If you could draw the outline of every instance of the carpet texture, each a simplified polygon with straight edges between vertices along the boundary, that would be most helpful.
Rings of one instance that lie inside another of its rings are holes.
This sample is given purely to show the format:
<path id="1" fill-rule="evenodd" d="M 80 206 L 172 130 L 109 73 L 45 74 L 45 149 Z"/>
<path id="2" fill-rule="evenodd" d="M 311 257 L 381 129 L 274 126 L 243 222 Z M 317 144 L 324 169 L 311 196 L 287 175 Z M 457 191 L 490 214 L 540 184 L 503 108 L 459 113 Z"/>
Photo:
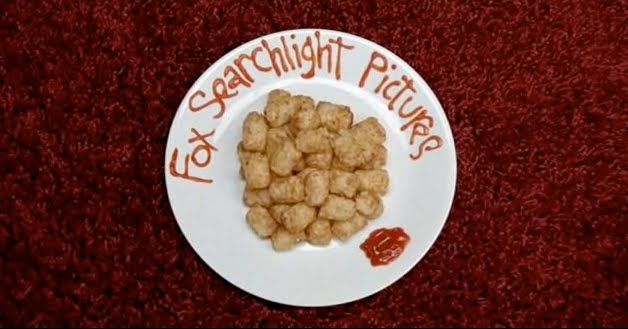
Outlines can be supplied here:
<path id="1" fill-rule="evenodd" d="M 628 326 L 627 252 L 628 228 L 628 141 L 628 3 L 624 1 L 363 1 L 261 1 L 253 3 L 231 1 L 0 1 L 0 326 L 180 326 L 492 326 Z M 407 276 L 375 296 L 345 306 L 315 309 L 286 307 L 257 299 L 228 284 L 204 264 L 185 241 L 170 210 L 164 186 L 163 155 L 170 123 L 186 91 L 203 71 L 232 48 L 266 33 L 302 27 L 330 28 L 360 35 L 390 49 L 411 64 L 430 84 L 443 105 L 454 131 L 459 163 L 457 191 L 451 215 L 433 249 Z"/>

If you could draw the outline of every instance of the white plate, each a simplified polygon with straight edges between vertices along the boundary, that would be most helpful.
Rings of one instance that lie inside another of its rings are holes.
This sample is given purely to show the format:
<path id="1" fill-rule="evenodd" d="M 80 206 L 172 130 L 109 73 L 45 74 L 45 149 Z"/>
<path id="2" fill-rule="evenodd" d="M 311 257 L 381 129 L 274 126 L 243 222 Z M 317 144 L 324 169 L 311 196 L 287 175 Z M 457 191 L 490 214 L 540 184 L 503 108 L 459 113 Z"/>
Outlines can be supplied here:
<path id="1" fill-rule="evenodd" d="M 356 36 L 335 31 L 306 29 L 281 32 L 265 36 L 242 45 L 216 62 L 196 81 L 183 100 L 172 123 L 165 154 L 165 175 L 169 200 L 176 219 L 187 240 L 202 259 L 217 273 L 236 286 L 256 296 L 279 303 L 300 306 L 325 306 L 350 302 L 373 294 L 395 282 L 416 265 L 435 241 L 445 222 L 453 200 L 456 178 L 456 158 L 453 137 L 444 112 L 436 97 L 422 78 L 400 58 L 378 45 Z M 240 139 L 243 119 L 249 111 L 262 111 L 269 90 L 281 88 L 313 97 L 317 102 L 322 100 L 349 105 L 358 120 L 368 116 L 376 116 L 387 130 L 388 168 L 391 178 L 389 194 L 384 198 L 385 212 L 346 243 L 334 242 L 328 247 L 320 248 L 303 244 L 289 252 L 275 253 L 268 241 L 257 238 L 245 221 L 246 208 L 242 201 L 244 185 L 240 178 L 236 146 Z M 402 227 L 412 238 L 399 259 L 386 266 L 373 267 L 359 246 L 372 231 L 381 227 Z M 414 92 L 407 88 L 401 77 L 412 81 Z M 270 63 L 270 53 L 275 55 L 275 69 Z M 425 110 L 406 116 L 420 106 Z M 211 148 L 211 160 L 207 151 Z"/>

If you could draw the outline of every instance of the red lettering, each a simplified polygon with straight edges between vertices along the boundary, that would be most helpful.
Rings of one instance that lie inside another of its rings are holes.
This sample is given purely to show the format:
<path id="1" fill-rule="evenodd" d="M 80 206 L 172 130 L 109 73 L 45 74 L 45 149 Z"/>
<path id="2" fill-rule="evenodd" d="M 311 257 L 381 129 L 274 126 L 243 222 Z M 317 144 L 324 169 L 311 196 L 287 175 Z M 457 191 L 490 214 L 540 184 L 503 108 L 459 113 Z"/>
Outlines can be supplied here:
<path id="1" fill-rule="evenodd" d="M 203 92 L 204 91 L 198 90 L 189 97 L 188 103 L 189 109 L 193 112 L 197 112 L 213 104 L 219 102 L 215 99 L 207 102 L 201 105 L 197 106 L 193 104 L 194 100 L 197 96 L 203 98 L 207 95 Z"/>
<path id="2" fill-rule="evenodd" d="M 267 72 L 273 69 L 270 67 L 265 67 L 260 65 L 257 61 L 257 54 L 263 50 L 263 48 L 258 46 L 259 47 L 254 48 L 250 55 L 248 54 L 242 54 L 235 59 L 234 63 L 238 68 L 244 77 L 251 83 L 255 81 L 248 72 L 244 66 L 242 62 L 245 60 L 252 62 L 254 67 L 258 70 L 262 72 Z"/>
<path id="3" fill-rule="evenodd" d="M 416 91 L 414 88 L 413 84 L 413 80 L 404 75 L 401 76 L 402 80 L 404 83 L 404 85 L 390 101 L 388 105 L 389 110 L 393 110 L 394 106 L 394 104 L 401 95 L 405 92 L 409 90 L 415 93 Z"/>
<path id="4" fill-rule="evenodd" d="M 210 164 L 211 160 L 212 151 L 218 151 L 218 149 L 211 144 L 207 139 L 207 137 L 213 136 L 216 130 L 212 130 L 210 133 L 201 135 L 196 129 L 192 128 L 191 131 L 197 137 L 190 138 L 187 143 L 194 143 L 200 140 L 201 144 L 196 146 L 192 153 L 192 162 L 198 167 L 205 167 Z M 201 163 L 198 159 L 198 152 L 206 152 L 206 160 Z"/>
<path id="5" fill-rule="evenodd" d="M 301 53 L 298 48 L 297 44 L 293 44 L 292 47 L 293 50 L 296 58 L 298 67 L 301 68 L 302 68 Z"/>
<path id="6" fill-rule="evenodd" d="M 428 115 L 427 114 L 427 110 L 426 110 L 421 106 L 417 107 L 419 108 L 414 109 L 410 115 L 411 115 L 420 110 L 422 110 L 417 114 L 409 121 L 401 127 L 402 131 L 406 130 L 410 125 L 413 125 L 413 123 L 420 122 L 423 120 L 427 120 L 429 128 L 433 128 L 434 121 L 432 117 Z M 404 117 L 399 113 L 402 118 Z"/>
<path id="7" fill-rule="evenodd" d="M 381 73 L 385 72 L 388 67 L 388 62 L 386 58 L 382 55 L 376 51 L 374 51 L 371 56 L 369 63 L 365 69 L 363 73 L 359 82 L 359 87 L 363 87 L 366 81 L 369 76 L 372 69 Z M 381 61 L 379 65 L 375 61 L 379 59 Z"/>
<path id="8" fill-rule="evenodd" d="M 272 66 L 262 66 L 258 64 L 257 59 L 257 54 L 263 50 L 261 47 L 256 47 L 252 52 L 253 62 L 254 66 L 259 70 L 263 72 L 267 72 L 272 70 Z"/>
<path id="9" fill-rule="evenodd" d="M 213 183 L 213 179 L 206 179 L 189 175 L 189 164 L 190 156 L 188 155 L 185 156 L 184 169 L 183 173 L 177 171 L 176 166 L 178 155 L 178 150 L 176 147 L 171 156 L 171 159 L 169 163 L 169 170 L 170 174 L 174 177 L 180 177 L 180 178 L 196 182 L 205 183 Z"/>
<path id="10" fill-rule="evenodd" d="M 265 48 L 268 54 L 271 63 L 276 75 L 279 77 L 282 75 L 282 72 L 287 72 L 288 68 L 283 54 L 280 48 L 270 48 L 268 43 L 265 39 L 261 41 L 263 47 Z M 281 69 L 276 62 L 277 59 L 279 59 L 281 65 Z"/>
<path id="11" fill-rule="evenodd" d="M 410 158 L 415 161 L 419 159 L 423 154 L 424 151 L 431 151 L 440 148 L 443 144 L 443 143 L 442 139 L 438 136 L 433 135 L 428 138 L 421 143 L 416 154 L 410 154 Z M 431 141 L 433 145 L 428 145 Z"/>
<path id="12" fill-rule="evenodd" d="M 228 75 L 231 74 L 234 76 L 230 78 L 228 82 L 228 87 L 231 89 L 236 89 L 241 85 L 243 85 L 248 88 L 248 87 L 252 86 L 251 85 L 245 78 L 240 75 L 240 73 L 231 66 L 227 66 L 224 71 L 223 74 L 226 80 L 227 78 L 228 80 Z"/>
<path id="13" fill-rule="evenodd" d="M 341 61 L 341 55 L 342 49 L 346 49 L 349 50 L 354 48 L 354 46 L 351 46 L 343 43 L 343 41 L 341 37 L 337 37 L 337 39 L 329 39 L 329 42 L 333 44 L 337 44 L 338 48 L 336 59 L 335 76 L 336 80 L 340 80 L 342 74 Z"/>
<path id="14" fill-rule="evenodd" d="M 213 99 L 200 105 L 194 105 L 194 99 L 198 97 L 205 98 L 206 94 L 200 90 L 192 94 L 189 99 L 188 102 L 189 109 L 193 112 L 197 112 L 209 107 L 214 104 L 217 104 L 219 107 L 219 111 L 213 118 L 220 118 L 224 113 L 225 109 L 225 105 L 224 100 L 235 96 L 239 93 L 237 91 L 229 94 L 228 88 L 225 82 L 222 78 L 219 78 L 214 81 L 212 85 Z"/>
<path id="15" fill-rule="evenodd" d="M 327 53 L 327 69 L 328 73 L 331 73 L 332 59 L 332 50 L 331 45 L 327 45 L 323 47 L 321 46 L 320 37 L 320 32 L 316 30 L 315 35 L 317 42 L 317 54 L 318 68 L 321 69 L 323 60 L 322 59 L 323 52 L 326 51 Z"/>
<path id="16" fill-rule="evenodd" d="M 398 86 L 402 83 L 399 81 L 393 81 L 384 88 L 382 94 L 385 100 L 390 100 L 392 96 L 388 94 L 389 89 L 396 86 Z"/>
<path id="17" fill-rule="evenodd" d="M 224 100 L 231 98 L 237 95 L 239 91 L 235 91 L 230 94 L 227 86 L 224 80 L 220 78 L 213 81 L 212 88 L 212 92 L 214 96 L 214 100 L 216 100 L 220 106 L 220 111 L 212 118 L 219 118 L 223 116 L 225 109 L 225 105 Z"/>
<path id="18" fill-rule="evenodd" d="M 418 136 L 425 136 L 429 135 L 430 129 L 430 128 L 423 124 L 419 122 L 418 122 L 413 126 L 412 131 L 410 138 L 410 144 L 414 146 L 415 137 Z"/>
<path id="19" fill-rule="evenodd" d="M 378 85 L 374 90 L 375 93 L 379 93 L 379 92 L 386 82 L 388 81 L 389 77 L 388 75 L 385 75 L 381 82 Z"/>
<path id="20" fill-rule="evenodd" d="M 280 38 L 284 51 L 287 60 L 292 70 L 295 70 L 295 66 L 292 60 L 287 46 L 286 45 L 284 36 L 281 36 Z"/>
<path id="21" fill-rule="evenodd" d="M 401 118 L 406 118 L 412 116 L 420 110 L 424 109 L 423 106 L 418 106 L 408 113 L 404 113 L 403 109 L 404 109 L 403 105 L 399 110 L 398 113 Z"/>
<path id="22" fill-rule="evenodd" d="M 409 96 L 402 104 L 399 110 L 400 117 L 404 118 L 403 117 L 401 114 L 402 114 L 405 108 L 405 106 L 413 100 L 413 97 L 411 96 Z M 390 110 L 392 110 L 391 108 Z"/>
<path id="23" fill-rule="evenodd" d="M 301 76 L 305 79 L 309 79 L 313 77 L 315 73 L 316 67 L 316 58 L 313 46 L 312 47 L 312 42 L 311 37 L 308 36 L 305 41 L 303 45 L 301 53 L 302 57 L 305 61 L 309 61 L 311 65 L 309 71 L 305 73 L 301 74 Z M 308 50 L 310 53 L 306 55 L 305 51 Z"/>

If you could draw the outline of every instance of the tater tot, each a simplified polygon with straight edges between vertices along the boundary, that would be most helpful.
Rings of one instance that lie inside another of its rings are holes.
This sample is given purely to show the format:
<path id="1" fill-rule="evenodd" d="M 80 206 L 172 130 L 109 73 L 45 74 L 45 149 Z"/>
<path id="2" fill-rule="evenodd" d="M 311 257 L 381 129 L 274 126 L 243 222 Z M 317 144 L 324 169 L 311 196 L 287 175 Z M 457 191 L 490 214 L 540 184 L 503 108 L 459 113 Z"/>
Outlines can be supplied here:
<path id="1" fill-rule="evenodd" d="M 287 177 L 283 177 L 276 174 L 271 170 L 270 172 L 271 180 L 271 185 L 273 181 L 282 180 L 280 179 L 284 179 Z"/>
<path id="2" fill-rule="evenodd" d="M 369 191 L 381 195 L 385 194 L 388 190 L 389 182 L 389 177 L 387 171 L 383 169 L 377 169 L 373 170 L 358 170 L 355 172 L 359 182 L 358 189 L 360 191 Z"/>
<path id="3" fill-rule="evenodd" d="M 286 251 L 292 249 L 297 242 L 298 242 L 297 237 L 289 232 L 283 227 L 279 227 L 274 233 L 271 237 L 272 246 L 275 251 Z"/>
<path id="4" fill-rule="evenodd" d="M 386 134 L 385 130 L 381 124 L 379 123 L 377 119 L 373 117 L 370 117 L 356 124 L 351 128 L 351 132 L 355 137 L 356 139 L 366 141 L 370 143 L 379 144 L 383 143 L 386 138 Z"/>
<path id="5" fill-rule="evenodd" d="M 328 102 L 320 101 L 317 106 L 317 111 L 319 114 L 321 120 L 321 124 L 325 127 L 331 132 L 337 132 L 342 129 L 346 129 L 350 128 L 353 120 L 353 115 L 351 111 L 348 106 L 333 104 Z"/>
<path id="6" fill-rule="evenodd" d="M 290 139 L 287 129 L 284 127 L 277 127 L 275 128 L 270 128 L 267 133 L 266 152 L 269 156 L 275 153 L 278 148 L 286 141 Z"/>
<path id="7" fill-rule="evenodd" d="M 314 221 L 308 226 L 306 230 L 307 238 L 308 242 L 314 245 L 328 245 L 331 241 L 332 237 L 331 228 L 331 223 L 327 220 L 319 219 Z"/>
<path id="8" fill-rule="evenodd" d="M 247 115 L 244 121 L 243 130 L 242 143 L 244 150 L 260 152 L 265 150 L 268 127 L 265 120 L 263 116 L 256 112 L 252 112 Z"/>
<path id="9" fill-rule="evenodd" d="M 304 241 L 307 239 L 307 235 L 305 231 L 306 230 L 295 233 L 291 233 L 294 237 L 297 243 L 303 241 Z"/>
<path id="10" fill-rule="evenodd" d="M 305 202 L 310 206 L 320 206 L 324 202 L 328 195 L 329 191 L 329 173 L 321 170 L 316 170 L 307 175 L 305 179 Z"/>
<path id="11" fill-rule="evenodd" d="M 252 152 L 246 151 L 243 146 L 243 144 L 241 141 L 238 145 L 237 152 L 238 150 L 238 157 L 241 163 L 244 163 L 246 159 Z"/>
<path id="12" fill-rule="evenodd" d="M 343 151 L 343 147 L 347 147 L 349 145 L 353 143 L 353 136 L 350 132 L 349 130 L 343 129 L 344 130 L 340 130 L 338 134 L 336 134 L 334 139 L 332 142 L 333 149 L 335 153 Z"/>
<path id="13" fill-rule="evenodd" d="M 326 136 L 327 138 L 330 142 L 330 146 L 333 146 L 333 142 L 340 134 L 336 132 L 332 132 L 323 127 L 321 128 L 326 132 Z M 346 131 L 348 130 L 344 129 L 340 131 Z"/>
<path id="14" fill-rule="evenodd" d="M 326 170 L 330 168 L 332 162 L 333 156 L 333 152 L 327 151 L 328 152 L 306 154 L 305 159 L 305 166 L 318 169 Z"/>
<path id="15" fill-rule="evenodd" d="M 295 203 L 300 202 L 304 200 L 304 188 L 303 179 L 298 176 L 291 176 L 286 178 L 280 178 L 273 180 L 269 187 L 269 192 L 272 200 L 276 203 Z"/>
<path id="16" fill-rule="evenodd" d="M 242 166 L 240 166 L 239 171 L 239 177 L 244 180 L 245 178 L 244 174 L 244 170 L 243 170 Z"/>
<path id="17" fill-rule="evenodd" d="M 345 241 L 354 234 L 366 226 L 367 222 L 366 218 L 358 213 L 357 213 L 348 220 L 344 221 L 336 221 L 332 223 L 331 228 L 332 233 L 341 240 Z"/>
<path id="18" fill-rule="evenodd" d="M 246 157 L 244 162 L 243 167 L 245 178 L 246 183 L 248 188 L 253 189 L 258 189 L 265 188 L 269 186 L 271 180 L 269 164 L 267 157 L 265 155 L 258 153 L 252 153 Z"/>
<path id="19" fill-rule="evenodd" d="M 298 161 L 293 168 L 293 173 L 298 173 L 305 169 L 307 166 L 304 158 L 301 156 Z"/>
<path id="20" fill-rule="evenodd" d="M 330 150 L 330 143 L 327 137 L 327 132 L 323 127 L 318 129 L 308 130 L 303 130 L 298 133 L 295 141 L 297 149 L 302 152 L 307 153 L 316 153 L 325 152 Z"/>
<path id="21" fill-rule="evenodd" d="M 378 217 L 382 214 L 384 210 L 382 200 L 379 196 L 371 192 L 366 191 L 362 191 L 356 196 L 355 200 L 356 206 L 356 210 L 362 215 L 368 219 L 374 219 Z"/>
<path id="22" fill-rule="evenodd" d="M 290 122 L 291 130 L 294 132 L 301 130 L 315 129 L 320 126 L 320 118 L 318 113 L 314 107 L 314 102 L 311 98 L 303 96 L 295 96 L 294 99 L 297 104 L 297 109 L 293 115 Z"/>
<path id="23" fill-rule="evenodd" d="M 383 145 L 379 144 L 373 145 L 374 154 L 373 158 L 360 166 L 361 169 L 377 169 L 382 167 L 386 165 L 387 159 L 387 149 Z"/>
<path id="24" fill-rule="evenodd" d="M 331 165 L 330 168 L 332 169 L 345 171 L 349 172 L 353 172 L 355 169 L 355 167 L 347 165 L 346 164 L 341 162 L 338 157 L 334 156 L 332 159 Z"/>
<path id="25" fill-rule="evenodd" d="M 264 112 L 266 119 L 271 127 L 278 127 L 290 121 L 295 108 L 295 105 L 293 99 L 288 92 L 281 90 L 274 90 L 269 93 L 267 103 Z"/>
<path id="26" fill-rule="evenodd" d="M 292 140 L 287 139 L 279 146 L 275 152 L 270 155 L 270 169 L 276 174 L 280 176 L 286 176 L 292 173 L 293 169 L 302 158 L 300 152 L 296 148 Z"/>
<path id="27" fill-rule="evenodd" d="M 265 207 L 269 207 L 272 203 L 268 189 L 246 189 L 244 193 L 244 201 L 247 206 L 255 206 L 257 205 Z"/>
<path id="28" fill-rule="evenodd" d="M 341 164 L 350 167 L 356 167 L 368 162 L 374 157 L 374 148 L 365 140 L 356 138 L 346 130 L 341 132 L 337 138 L 332 142 L 334 153 L 338 160 Z"/>
<path id="29" fill-rule="evenodd" d="M 274 205 L 269 208 L 269 212 L 273 218 L 277 223 L 283 224 L 282 219 L 283 221 L 282 216 L 284 212 L 290 208 L 290 205 L 282 204 L 278 204 Z"/>
<path id="30" fill-rule="evenodd" d="M 316 170 L 317 169 L 313 168 L 306 167 L 306 168 L 297 174 L 296 176 L 299 177 L 304 181 L 305 181 L 306 177 L 312 172 Z"/>
<path id="31" fill-rule="evenodd" d="M 353 200 L 330 194 L 320 208 L 319 213 L 319 218 L 340 221 L 347 220 L 350 218 L 356 213 L 355 204 Z"/>
<path id="32" fill-rule="evenodd" d="M 313 99 L 311 97 L 303 95 L 295 95 L 293 97 L 297 111 L 305 111 L 303 110 L 310 111 L 315 110 L 315 103 Z"/>
<path id="33" fill-rule="evenodd" d="M 265 238 L 271 236 L 276 229 L 277 228 L 277 224 L 266 209 L 260 206 L 252 206 L 249 210 L 246 216 L 246 220 L 250 226 L 259 237 Z"/>
<path id="34" fill-rule="evenodd" d="M 357 191 L 359 184 L 358 178 L 354 173 L 350 172 L 343 171 L 337 170 L 331 170 L 330 173 L 330 191 L 331 193 L 350 198 L 354 197 Z"/>
<path id="35" fill-rule="evenodd" d="M 282 222 L 284 226 L 289 232 L 293 233 L 297 233 L 304 230 L 308 225 L 316 219 L 316 209 L 308 206 L 308 205 L 302 202 L 296 204 L 292 206 L 282 214 Z"/>

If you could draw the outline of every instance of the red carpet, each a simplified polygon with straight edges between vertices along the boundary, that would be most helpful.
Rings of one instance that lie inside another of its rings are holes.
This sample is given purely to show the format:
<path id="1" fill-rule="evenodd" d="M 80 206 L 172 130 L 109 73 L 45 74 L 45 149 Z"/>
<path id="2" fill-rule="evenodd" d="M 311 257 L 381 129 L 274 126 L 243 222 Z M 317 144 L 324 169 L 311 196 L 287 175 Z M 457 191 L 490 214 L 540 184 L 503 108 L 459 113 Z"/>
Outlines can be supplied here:
<path id="1" fill-rule="evenodd" d="M 361 5 L 343 1 L 281 1 L 251 4 L 229 1 L 49 1 L 0 1 L 0 175 L 0 326 L 219 326 L 527 326 L 628 326 L 627 188 L 628 56 L 628 4 L 624 1 L 527 1 L 516 5 L 504 0 L 482 5 L 472 1 L 366 1 Z M 459 163 L 459 181 L 453 210 L 440 238 L 422 262 L 400 281 L 375 296 L 347 305 L 316 310 L 281 306 L 254 298 L 223 281 L 198 258 L 179 231 L 165 196 L 163 154 L 170 122 L 187 89 L 209 65 L 239 44 L 270 32 L 301 27 L 331 28 L 360 35 L 387 47 L 410 63 L 431 85 L 445 108 L 455 136 Z"/>

